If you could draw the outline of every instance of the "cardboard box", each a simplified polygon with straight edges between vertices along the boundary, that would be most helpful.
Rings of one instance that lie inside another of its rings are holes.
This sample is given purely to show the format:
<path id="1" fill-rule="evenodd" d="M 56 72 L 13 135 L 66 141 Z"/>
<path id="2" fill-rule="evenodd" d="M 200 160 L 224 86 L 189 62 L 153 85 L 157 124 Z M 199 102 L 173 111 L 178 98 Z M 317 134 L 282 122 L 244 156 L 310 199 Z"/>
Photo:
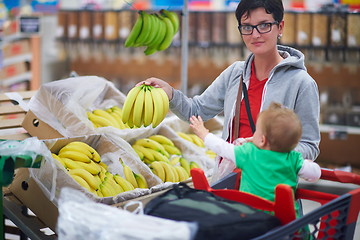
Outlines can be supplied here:
<path id="1" fill-rule="evenodd" d="M 17 76 L 18 75 L 22 74 L 27 72 L 27 66 L 25 62 L 18 62 L 20 63 L 16 63 L 6 66 L 5 66 L 1 69 L 0 70 L 0 79 L 4 80 L 5 79 Z"/>
<path id="2" fill-rule="evenodd" d="M 60 195 L 61 188 L 66 187 L 73 188 L 82 192 L 95 201 L 110 205 L 120 203 L 115 201 L 113 197 L 101 198 L 95 196 L 83 188 L 74 180 L 70 177 L 65 169 L 55 160 L 46 158 L 39 169 L 34 169 L 32 175 L 29 169 L 24 168 L 17 170 L 13 181 L 9 188 L 12 193 L 41 220 L 47 226 L 56 232 L 56 227 L 58 215 L 57 202 Z M 102 161 L 108 165 L 113 174 L 118 173 L 120 169 L 119 155 L 125 164 L 129 165 L 132 170 L 143 175 L 152 182 L 148 181 L 149 186 L 153 186 L 157 183 L 154 182 L 155 178 L 150 176 L 151 170 L 139 160 L 139 164 L 133 163 L 133 159 L 131 155 L 127 156 L 121 155 L 125 151 L 132 146 L 125 146 L 126 142 L 122 144 L 123 148 L 119 150 L 119 146 L 114 144 L 108 139 L 102 135 L 90 135 L 71 138 L 63 138 L 43 140 L 51 152 L 56 153 L 64 146 L 68 143 L 74 141 L 82 141 L 95 148 L 102 157 Z M 123 201 L 134 199 L 141 196 L 144 199 L 151 195 L 144 188 L 130 193 L 130 192 L 123 194 Z M 55 193 L 54 200 L 50 202 L 51 191 L 53 186 L 55 186 Z M 56 173 L 55 182 L 53 179 Z M 107 157 L 104 157 L 107 153 Z"/>
<path id="3" fill-rule="evenodd" d="M 58 215 L 58 210 L 56 206 L 48 199 L 35 181 L 31 177 L 30 179 L 29 170 L 25 168 L 21 168 L 16 171 L 15 177 L 10 187 L 10 191 L 28 208 L 43 222 L 51 229 L 55 232 Z"/>
<path id="4" fill-rule="evenodd" d="M 25 54 L 31 53 L 29 40 L 25 40 L 27 39 L 23 40 L 20 40 L 9 43 L 3 46 L 2 51 L 3 49 L 3 57 L 4 59 L 20 55 Z"/>
<path id="5" fill-rule="evenodd" d="M 38 118 L 32 111 L 28 111 L 24 118 L 22 123 L 22 127 L 32 136 L 36 136 L 40 139 L 48 139 L 61 138 L 63 137 L 60 133 L 50 126 Z"/>

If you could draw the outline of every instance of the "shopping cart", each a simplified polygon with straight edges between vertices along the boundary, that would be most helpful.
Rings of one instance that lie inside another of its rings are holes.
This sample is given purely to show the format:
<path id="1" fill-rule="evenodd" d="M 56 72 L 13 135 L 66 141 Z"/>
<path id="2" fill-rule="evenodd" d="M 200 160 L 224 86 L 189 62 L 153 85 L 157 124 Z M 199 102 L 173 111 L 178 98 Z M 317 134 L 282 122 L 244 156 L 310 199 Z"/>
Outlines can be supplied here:
<path id="1" fill-rule="evenodd" d="M 216 195 L 232 200 L 245 203 L 261 210 L 271 210 L 280 220 L 283 225 L 253 239 L 277 240 L 282 239 L 320 239 L 335 240 L 344 239 L 354 239 L 354 234 L 360 208 L 360 188 L 355 185 L 360 185 L 360 175 L 355 174 L 338 170 L 322 169 L 321 179 L 342 184 L 355 184 L 353 189 L 345 192 L 335 191 L 331 188 L 322 187 L 315 184 L 299 185 L 295 195 L 295 199 L 308 200 L 320 203 L 319 207 L 304 215 L 298 218 L 295 217 L 293 204 L 289 207 L 289 203 L 294 201 L 294 195 L 289 193 L 289 188 L 277 186 L 274 202 L 270 202 L 262 198 L 233 189 L 236 179 L 239 179 L 239 173 L 234 173 L 214 184 L 210 187 L 202 169 L 192 169 L 191 172 L 194 188 L 212 192 Z"/>

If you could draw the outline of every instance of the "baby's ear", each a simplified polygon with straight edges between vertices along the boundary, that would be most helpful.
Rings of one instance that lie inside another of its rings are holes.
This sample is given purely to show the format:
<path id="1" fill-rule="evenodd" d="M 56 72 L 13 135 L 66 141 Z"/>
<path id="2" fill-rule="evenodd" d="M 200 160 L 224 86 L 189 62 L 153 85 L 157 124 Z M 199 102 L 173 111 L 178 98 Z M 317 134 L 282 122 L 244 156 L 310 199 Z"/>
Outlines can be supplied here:
<path id="1" fill-rule="evenodd" d="M 262 135 L 261 140 L 261 144 L 262 146 L 260 147 L 264 147 L 268 144 L 268 140 L 265 135 Z"/>

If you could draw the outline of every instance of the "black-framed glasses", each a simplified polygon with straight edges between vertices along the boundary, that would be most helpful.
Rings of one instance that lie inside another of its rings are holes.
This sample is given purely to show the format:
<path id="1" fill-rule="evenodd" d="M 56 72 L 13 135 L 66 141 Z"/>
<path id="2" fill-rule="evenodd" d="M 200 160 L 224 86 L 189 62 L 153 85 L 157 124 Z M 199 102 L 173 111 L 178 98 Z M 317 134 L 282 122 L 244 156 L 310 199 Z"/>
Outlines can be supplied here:
<path id="1" fill-rule="evenodd" d="M 278 24 L 278 22 L 276 21 L 272 22 L 262 23 L 255 25 L 239 25 L 238 28 L 242 36 L 243 35 L 250 35 L 252 34 L 254 29 L 255 29 L 261 34 L 267 33 L 271 31 L 273 25 Z"/>

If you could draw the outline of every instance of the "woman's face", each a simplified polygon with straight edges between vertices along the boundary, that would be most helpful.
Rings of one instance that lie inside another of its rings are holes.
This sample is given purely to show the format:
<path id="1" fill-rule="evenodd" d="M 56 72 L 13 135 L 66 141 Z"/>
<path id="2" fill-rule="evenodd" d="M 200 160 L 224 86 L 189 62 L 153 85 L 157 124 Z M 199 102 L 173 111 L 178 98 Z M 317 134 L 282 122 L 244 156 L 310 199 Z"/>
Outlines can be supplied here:
<path id="1" fill-rule="evenodd" d="M 242 35 L 243 40 L 249 50 L 256 55 L 260 55 L 269 53 L 275 51 L 276 49 L 278 35 L 282 33 L 283 29 L 283 21 L 278 25 L 276 24 L 272 25 L 270 32 L 261 34 L 254 28 L 251 35 Z M 258 9 L 251 10 L 248 15 L 243 15 L 241 18 L 241 25 L 257 25 L 263 23 L 271 23 L 276 22 L 271 14 L 266 13 L 265 8 L 256 8 Z"/>

